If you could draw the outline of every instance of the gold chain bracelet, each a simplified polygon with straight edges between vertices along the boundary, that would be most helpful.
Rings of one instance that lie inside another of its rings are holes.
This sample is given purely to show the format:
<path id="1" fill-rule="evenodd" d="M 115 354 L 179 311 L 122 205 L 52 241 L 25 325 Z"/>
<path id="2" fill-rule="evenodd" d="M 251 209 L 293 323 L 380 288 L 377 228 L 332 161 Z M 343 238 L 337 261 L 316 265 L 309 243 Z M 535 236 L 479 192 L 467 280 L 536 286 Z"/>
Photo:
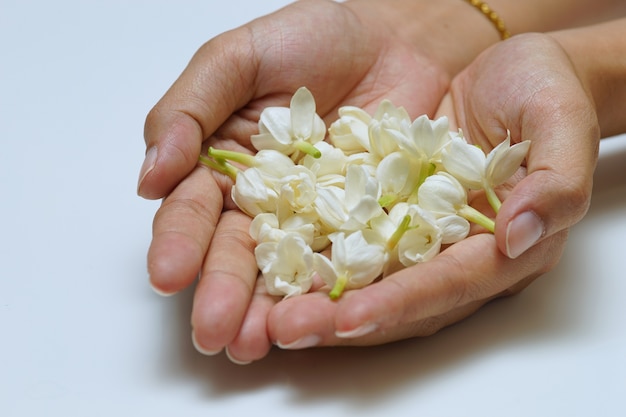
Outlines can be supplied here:
<path id="1" fill-rule="evenodd" d="M 504 40 L 510 37 L 511 35 L 500 16 L 485 2 L 480 0 L 464 0 L 479 10 L 484 15 L 489 19 L 498 31 L 501 39 Z"/>

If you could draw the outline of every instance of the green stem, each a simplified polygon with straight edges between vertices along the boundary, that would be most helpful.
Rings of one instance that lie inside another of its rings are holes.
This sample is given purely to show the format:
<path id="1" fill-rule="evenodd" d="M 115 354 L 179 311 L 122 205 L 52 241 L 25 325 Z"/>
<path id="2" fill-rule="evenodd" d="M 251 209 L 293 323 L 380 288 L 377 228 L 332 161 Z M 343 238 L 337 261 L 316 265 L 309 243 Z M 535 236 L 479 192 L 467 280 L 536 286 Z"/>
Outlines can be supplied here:
<path id="1" fill-rule="evenodd" d="M 226 162 L 217 162 L 210 158 L 200 155 L 198 160 L 203 164 L 212 169 L 228 176 L 235 182 L 237 174 L 240 170 Z"/>
<path id="2" fill-rule="evenodd" d="M 459 215 L 469 221 L 477 224 L 483 227 L 492 233 L 494 233 L 495 228 L 495 224 L 494 220 L 488 217 L 479 211 L 468 205 L 464 205 L 458 212 Z"/>
<path id="3" fill-rule="evenodd" d="M 334 300 L 338 299 L 342 294 L 344 290 L 348 280 L 348 277 L 345 275 L 341 275 L 339 276 L 338 276 L 336 281 L 333 287 L 329 293 L 330 299 Z"/>
<path id="4" fill-rule="evenodd" d="M 411 220 L 411 215 L 405 215 L 400 223 L 397 228 L 387 242 L 387 249 L 391 251 L 396 247 L 402 237 L 409 228 Z"/>
<path id="5" fill-rule="evenodd" d="M 321 157 L 321 151 L 313 145 L 310 143 L 303 140 L 296 140 L 294 143 L 295 148 L 302 152 L 311 156 L 317 159 Z"/>
<path id="6" fill-rule="evenodd" d="M 209 147 L 208 152 L 208 156 L 212 157 L 217 160 L 223 160 L 232 161 L 243 164 L 248 167 L 251 167 L 255 165 L 255 159 L 253 155 L 251 155 L 239 152 L 221 149 L 216 149 L 212 147 Z"/>
<path id="7" fill-rule="evenodd" d="M 487 185 L 484 189 L 486 194 L 487 199 L 489 203 L 497 215 L 499 211 L 502 204 L 499 198 L 492 187 L 488 186 Z"/>

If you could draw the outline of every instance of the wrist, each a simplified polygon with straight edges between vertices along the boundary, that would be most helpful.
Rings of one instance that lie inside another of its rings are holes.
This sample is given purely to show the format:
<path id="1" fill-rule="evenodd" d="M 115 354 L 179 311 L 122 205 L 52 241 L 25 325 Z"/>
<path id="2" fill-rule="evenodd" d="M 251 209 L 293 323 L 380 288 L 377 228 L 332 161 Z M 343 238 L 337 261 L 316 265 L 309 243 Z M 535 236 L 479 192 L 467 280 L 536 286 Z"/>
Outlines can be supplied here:
<path id="1" fill-rule="evenodd" d="M 390 0 L 385 2 L 378 0 L 350 0 L 343 3 L 365 23 L 377 30 L 385 30 L 394 38 L 411 45 L 421 54 L 429 57 L 435 62 L 451 77 L 455 75 L 472 61 L 483 50 L 500 40 L 499 33 L 486 17 L 463 0 Z"/>
<path id="2" fill-rule="evenodd" d="M 437 62 L 451 76 L 455 75 L 472 61 L 483 50 L 500 40 L 499 33 L 485 15 L 464 0 L 371 0 L 349 0 L 343 3 L 362 19 L 376 28 L 384 27 L 402 40 L 410 43 Z M 523 1 L 501 0 L 485 0 L 489 7 L 499 15 L 511 35 L 528 32 L 545 32 L 594 23 L 626 14 L 626 3 L 622 0 L 590 0 L 575 2 L 568 0 L 527 0 Z"/>

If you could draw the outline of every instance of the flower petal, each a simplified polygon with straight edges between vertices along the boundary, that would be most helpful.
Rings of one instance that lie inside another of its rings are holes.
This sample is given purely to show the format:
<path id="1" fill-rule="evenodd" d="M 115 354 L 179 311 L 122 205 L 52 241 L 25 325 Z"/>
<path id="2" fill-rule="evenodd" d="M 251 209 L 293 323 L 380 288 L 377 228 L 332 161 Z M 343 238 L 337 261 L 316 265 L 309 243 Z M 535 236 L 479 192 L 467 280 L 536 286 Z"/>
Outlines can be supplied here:
<path id="1" fill-rule="evenodd" d="M 262 175 L 258 169 L 253 167 L 239 172 L 236 179 L 235 184 L 231 189 L 231 198 L 239 208 L 247 214 L 252 217 L 264 212 L 271 212 L 275 211 L 277 202 L 277 193 L 273 190 L 268 188 Z"/>
<path id="2" fill-rule="evenodd" d="M 260 271 L 264 271 L 276 260 L 277 256 L 276 250 L 279 242 L 264 242 L 259 244 L 255 248 L 255 255 L 257 266 Z"/>
<path id="3" fill-rule="evenodd" d="M 344 205 L 344 190 L 337 187 L 332 186 L 330 187 L 318 187 L 317 192 L 317 196 L 314 203 L 314 207 L 320 218 L 320 222 L 332 230 L 335 231 L 340 229 L 341 225 L 345 223 L 348 219 L 348 215 Z"/>
<path id="4" fill-rule="evenodd" d="M 350 106 L 345 106 L 338 109 L 339 119 L 332 123 L 329 129 L 329 137 L 332 144 L 338 148 L 349 154 L 357 152 L 361 152 L 369 150 L 369 136 L 368 127 L 372 117 L 366 112 L 358 107 Z"/>
<path id="5" fill-rule="evenodd" d="M 442 244 L 450 244 L 455 243 L 465 238 L 469 233 L 470 229 L 470 225 L 469 221 L 462 217 L 457 215 L 449 215 L 437 219 L 436 221 L 438 226 L 442 232 Z"/>
<path id="6" fill-rule="evenodd" d="M 441 233 L 435 229 L 427 229 L 425 227 L 408 230 L 398 244 L 398 254 L 400 262 L 405 266 L 409 266 L 430 260 L 440 252 L 441 244 Z"/>
<path id="7" fill-rule="evenodd" d="M 277 295 L 292 296 L 297 294 L 301 294 L 308 291 L 312 285 L 313 267 L 313 253 L 311 249 L 302 238 L 295 234 L 286 234 L 284 238 L 275 245 L 275 250 L 274 255 L 270 254 L 272 247 L 268 244 L 259 245 L 255 251 L 255 256 L 257 256 L 257 263 L 265 264 L 261 270 L 265 281 L 268 292 L 273 295 Z"/>
<path id="8" fill-rule="evenodd" d="M 296 139 L 304 140 L 311 137 L 313 130 L 314 118 L 316 110 L 316 106 L 314 98 L 311 92 L 305 87 L 300 87 L 292 97 L 290 105 L 291 115 L 290 119 L 291 131 Z"/>
<path id="9" fill-rule="evenodd" d="M 528 152 L 530 145 L 530 141 L 527 140 L 519 143 L 507 148 L 495 155 L 492 159 L 488 159 L 487 174 L 487 178 L 493 187 L 505 182 L 517 171 Z"/>
<path id="10" fill-rule="evenodd" d="M 338 251 L 335 250 L 335 241 L 333 241 L 332 254 L 332 261 L 338 271 L 342 269 L 337 265 L 344 265 L 349 279 L 346 288 L 358 288 L 370 283 L 378 277 L 382 272 L 385 261 L 385 253 L 383 248 L 376 244 L 369 244 L 364 238 L 362 232 L 358 231 L 349 235 L 342 243 L 342 248 Z M 336 256 L 340 259 L 335 260 Z"/>
<path id="11" fill-rule="evenodd" d="M 326 284 L 332 287 L 335 283 L 337 279 L 337 273 L 331 261 L 325 256 L 319 253 L 313 253 L 313 267 L 315 271 Z"/>
<path id="12" fill-rule="evenodd" d="M 257 150 L 266 149 L 275 149 L 281 152 L 283 147 L 288 146 L 293 142 L 291 131 L 291 112 L 289 108 L 281 107 L 268 107 L 262 111 L 259 121 L 259 135 L 252 135 L 251 140 L 253 145 Z M 275 147 L 263 146 L 257 147 L 257 144 L 262 145 L 267 145 L 271 143 L 272 139 L 279 144 L 273 146 Z M 271 135 L 268 138 L 267 134 Z"/>
<path id="13" fill-rule="evenodd" d="M 376 172 L 376 176 L 380 183 L 382 195 L 394 195 L 400 198 L 405 198 L 413 192 L 419 179 L 420 167 L 420 160 L 411 158 L 409 154 L 405 152 L 398 151 L 387 155 L 378 165 Z"/>
<path id="14" fill-rule="evenodd" d="M 474 145 L 468 143 L 459 136 L 455 136 L 448 145 L 442 152 L 442 162 L 445 170 L 454 176 L 465 186 L 472 189 L 480 189 L 482 186 L 482 182 L 485 172 L 486 157 L 483 151 Z"/>
<path id="15" fill-rule="evenodd" d="M 258 243 L 269 241 L 278 241 L 277 236 L 273 234 L 273 230 L 279 229 L 279 222 L 277 216 L 273 213 L 262 213 L 255 216 L 250 224 L 249 231 L 251 237 Z"/>
<path id="16" fill-rule="evenodd" d="M 445 172 L 440 172 L 427 178 L 418 190 L 418 201 L 420 206 L 433 213 L 437 217 L 441 217 L 446 215 L 455 214 L 459 208 L 466 205 L 467 201 L 467 192 L 458 181 L 451 175 Z"/>

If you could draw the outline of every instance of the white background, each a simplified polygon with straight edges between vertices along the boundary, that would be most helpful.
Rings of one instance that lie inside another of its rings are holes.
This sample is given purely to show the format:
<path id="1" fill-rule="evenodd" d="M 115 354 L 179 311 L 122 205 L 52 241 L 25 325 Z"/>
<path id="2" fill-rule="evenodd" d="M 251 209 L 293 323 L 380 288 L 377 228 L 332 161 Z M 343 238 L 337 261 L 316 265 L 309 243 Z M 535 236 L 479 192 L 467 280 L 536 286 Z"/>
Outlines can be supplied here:
<path id="1" fill-rule="evenodd" d="M 471 318 L 432 337 L 372 348 L 350 349 L 321 349 L 293 352 L 274 350 L 265 360 L 246 366 L 232 365 L 224 355 L 206 357 L 196 353 L 189 338 L 190 290 L 170 298 L 160 298 L 149 288 L 144 257 L 151 238 L 151 220 L 159 202 L 144 201 L 135 195 L 136 180 L 144 151 L 142 132 L 145 114 L 171 84 L 200 45 L 217 34 L 284 5 L 287 1 L 52 1 L 0 1 L 0 416 L 204 416 L 254 414 L 281 416 L 409 415 L 420 416 L 626 416 L 625 256 L 623 241 L 626 236 L 626 137 L 604 140 L 591 211 L 573 231 L 561 264 L 520 295 L 491 304 Z"/>

